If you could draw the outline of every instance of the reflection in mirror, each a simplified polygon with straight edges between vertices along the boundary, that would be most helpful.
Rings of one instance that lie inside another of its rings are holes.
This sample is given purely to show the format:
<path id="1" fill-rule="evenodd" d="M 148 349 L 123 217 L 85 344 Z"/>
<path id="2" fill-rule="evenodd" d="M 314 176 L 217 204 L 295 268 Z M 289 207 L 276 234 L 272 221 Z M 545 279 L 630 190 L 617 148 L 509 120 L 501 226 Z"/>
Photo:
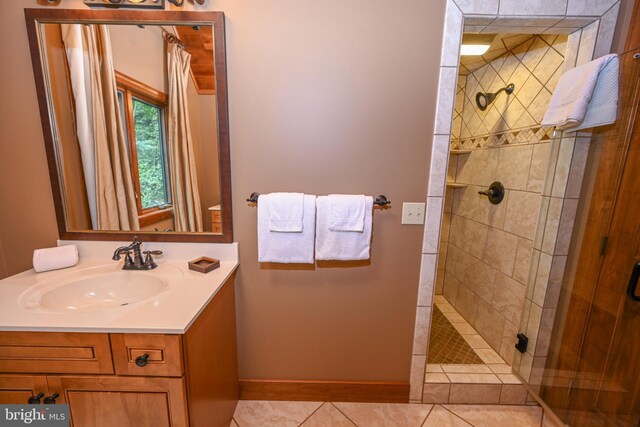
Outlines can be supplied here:
<path id="1" fill-rule="evenodd" d="M 228 123 L 224 37 L 224 18 L 222 12 L 182 12 L 102 11 L 25 9 L 28 30 L 60 237 L 66 239 L 127 240 L 135 234 L 144 235 L 146 240 L 232 242 Z"/>
<path id="2" fill-rule="evenodd" d="M 43 37 L 56 126 L 59 136 L 57 151 L 63 183 L 67 226 L 73 230 L 132 230 L 193 232 L 212 231 L 211 209 L 220 203 L 218 172 L 217 142 L 212 36 L 211 26 L 184 27 L 176 26 L 44 23 Z M 192 64 L 192 58 L 209 60 L 208 64 Z"/>

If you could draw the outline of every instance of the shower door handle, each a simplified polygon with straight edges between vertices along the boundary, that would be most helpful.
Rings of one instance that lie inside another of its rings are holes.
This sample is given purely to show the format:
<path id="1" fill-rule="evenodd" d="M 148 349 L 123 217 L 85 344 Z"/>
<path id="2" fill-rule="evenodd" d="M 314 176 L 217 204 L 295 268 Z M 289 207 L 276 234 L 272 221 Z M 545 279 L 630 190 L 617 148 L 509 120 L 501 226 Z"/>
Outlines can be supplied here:
<path id="1" fill-rule="evenodd" d="M 637 285 L 640 278 L 640 262 L 637 262 L 633 267 L 629 282 L 627 289 L 627 294 L 632 300 L 636 301 L 640 301 L 640 296 L 636 294 Z"/>

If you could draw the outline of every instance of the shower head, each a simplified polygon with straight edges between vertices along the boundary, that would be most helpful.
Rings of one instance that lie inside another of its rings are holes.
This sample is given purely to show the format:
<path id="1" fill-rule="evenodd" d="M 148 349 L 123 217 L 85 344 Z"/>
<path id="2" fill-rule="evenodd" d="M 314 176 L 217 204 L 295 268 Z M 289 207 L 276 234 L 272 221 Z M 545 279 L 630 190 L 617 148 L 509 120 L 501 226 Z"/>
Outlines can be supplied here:
<path id="1" fill-rule="evenodd" d="M 515 87 L 513 83 L 511 83 L 506 86 L 500 89 L 494 93 L 488 93 L 478 92 L 476 95 L 476 103 L 479 109 L 483 111 L 494 101 L 500 92 L 504 91 L 508 94 L 511 94 L 514 90 Z"/>

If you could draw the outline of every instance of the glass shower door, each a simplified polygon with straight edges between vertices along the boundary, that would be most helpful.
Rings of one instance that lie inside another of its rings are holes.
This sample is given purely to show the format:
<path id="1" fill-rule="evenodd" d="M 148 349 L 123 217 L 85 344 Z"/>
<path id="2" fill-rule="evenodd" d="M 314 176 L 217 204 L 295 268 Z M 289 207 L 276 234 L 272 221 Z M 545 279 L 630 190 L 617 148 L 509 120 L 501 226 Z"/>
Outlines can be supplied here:
<path id="1" fill-rule="evenodd" d="M 640 58 L 635 50 L 620 56 L 622 69 L 621 92 L 621 115 L 615 125 L 594 134 L 592 155 L 599 159 L 594 167 L 593 191 L 581 245 L 574 249 L 578 256 L 574 277 L 565 289 L 564 312 L 556 318 L 550 350 L 540 395 L 564 422 L 572 426 L 603 426 L 640 427 L 640 310 L 640 168 Z"/>

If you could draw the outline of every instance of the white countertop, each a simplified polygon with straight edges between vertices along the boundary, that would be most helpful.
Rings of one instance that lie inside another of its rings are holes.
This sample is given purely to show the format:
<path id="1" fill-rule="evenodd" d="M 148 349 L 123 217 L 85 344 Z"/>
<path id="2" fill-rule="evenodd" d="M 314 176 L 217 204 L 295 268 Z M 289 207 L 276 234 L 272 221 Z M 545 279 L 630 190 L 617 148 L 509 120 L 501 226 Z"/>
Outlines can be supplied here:
<path id="1" fill-rule="evenodd" d="M 146 300 L 123 306 L 80 312 L 45 312 L 24 308 L 18 304 L 21 295 L 32 286 L 70 278 L 82 271 L 99 267 L 101 271 L 112 268 L 117 272 L 122 266 L 122 261 L 116 262 L 111 260 L 114 249 L 130 242 L 85 242 L 73 241 L 58 244 L 78 244 L 81 261 L 74 267 L 40 273 L 31 270 L 0 280 L 0 331 L 94 332 L 162 333 L 179 334 L 185 332 L 238 266 L 237 257 L 237 244 L 143 243 L 143 250 L 164 250 L 164 255 L 154 259 L 158 265 L 156 273 L 161 274 L 166 271 L 172 278 L 168 287 L 161 293 Z M 203 255 L 220 259 L 220 267 L 206 274 L 189 270 L 187 262 Z"/>

